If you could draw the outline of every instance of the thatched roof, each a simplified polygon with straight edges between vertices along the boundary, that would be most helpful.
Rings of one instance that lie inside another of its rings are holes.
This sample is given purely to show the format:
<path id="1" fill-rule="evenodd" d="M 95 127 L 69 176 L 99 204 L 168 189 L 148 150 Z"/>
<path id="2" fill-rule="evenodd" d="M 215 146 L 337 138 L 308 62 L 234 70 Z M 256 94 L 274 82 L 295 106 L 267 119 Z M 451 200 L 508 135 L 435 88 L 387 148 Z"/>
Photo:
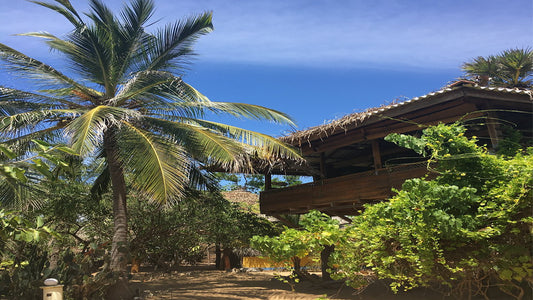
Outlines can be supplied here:
<path id="1" fill-rule="evenodd" d="M 332 121 L 326 124 L 312 127 L 304 130 L 294 132 L 287 136 L 281 137 L 280 140 L 293 145 L 300 145 L 315 140 L 320 140 L 329 136 L 358 127 L 365 121 L 372 117 L 384 114 L 396 108 L 412 104 L 421 101 L 430 101 L 434 98 L 440 95 L 452 92 L 461 88 L 466 87 L 472 88 L 478 90 L 491 91 L 504 93 L 529 95 L 533 101 L 533 95 L 532 90 L 515 88 L 513 89 L 507 88 L 489 87 L 479 86 L 474 82 L 466 80 L 459 80 L 437 91 L 402 102 L 395 102 L 377 107 L 367 109 L 361 112 L 353 113 Z"/>
<path id="2" fill-rule="evenodd" d="M 244 203 L 248 205 L 252 205 L 260 203 L 259 202 L 259 197 L 258 195 L 245 190 L 233 190 L 231 191 L 225 191 L 221 192 L 221 193 L 225 199 L 231 202 L 240 203 Z"/>

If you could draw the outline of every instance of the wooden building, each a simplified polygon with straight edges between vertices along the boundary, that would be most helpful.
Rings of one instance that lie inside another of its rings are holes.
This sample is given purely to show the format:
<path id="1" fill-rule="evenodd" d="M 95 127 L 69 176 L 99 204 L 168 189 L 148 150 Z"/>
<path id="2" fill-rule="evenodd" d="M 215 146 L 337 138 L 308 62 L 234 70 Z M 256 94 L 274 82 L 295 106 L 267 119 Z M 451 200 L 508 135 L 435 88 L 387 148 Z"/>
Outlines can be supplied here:
<path id="1" fill-rule="evenodd" d="M 286 174 L 310 175 L 314 178 L 313 182 L 292 187 L 277 189 L 269 189 L 260 194 L 260 207 L 262 213 L 275 216 L 304 213 L 312 209 L 317 209 L 331 215 L 344 216 L 357 214 L 363 204 L 385 200 L 392 195 L 391 188 L 399 188 L 406 179 L 420 177 L 428 172 L 426 162 L 414 152 L 383 140 L 389 133 L 401 133 L 418 135 L 427 126 L 441 123 L 450 123 L 461 120 L 468 124 L 468 132 L 493 149 L 498 147 L 504 126 L 510 126 L 521 131 L 525 141 L 531 141 L 533 136 L 533 94 L 531 90 L 482 87 L 470 81 L 459 81 L 441 90 L 405 101 L 371 109 L 364 112 L 351 114 L 327 124 L 310 128 L 281 138 L 284 141 L 300 149 L 307 162 L 307 169 L 290 168 L 285 170 Z M 268 188 L 270 174 L 283 173 L 274 169 L 266 171 L 266 184 Z"/>

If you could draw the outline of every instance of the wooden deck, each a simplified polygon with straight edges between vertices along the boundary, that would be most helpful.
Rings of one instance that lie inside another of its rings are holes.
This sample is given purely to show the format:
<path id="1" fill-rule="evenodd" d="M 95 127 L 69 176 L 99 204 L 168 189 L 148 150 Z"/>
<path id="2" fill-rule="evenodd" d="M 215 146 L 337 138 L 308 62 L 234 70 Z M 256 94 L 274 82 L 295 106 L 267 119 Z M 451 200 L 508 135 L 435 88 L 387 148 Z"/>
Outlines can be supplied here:
<path id="1" fill-rule="evenodd" d="M 260 193 L 260 205 L 261 213 L 269 215 L 304 213 L 312 209 L 316 209 L 332 215 L 355 215 L 364 203 L 373 203 L 387 199 L 394 194 L 391 189 L 400 187 L 406 179 L 421 177 L 428 173 L 426 162 L 385 168 L 374 171 L 353 174 L 290 187 L 265 191 Z"/>

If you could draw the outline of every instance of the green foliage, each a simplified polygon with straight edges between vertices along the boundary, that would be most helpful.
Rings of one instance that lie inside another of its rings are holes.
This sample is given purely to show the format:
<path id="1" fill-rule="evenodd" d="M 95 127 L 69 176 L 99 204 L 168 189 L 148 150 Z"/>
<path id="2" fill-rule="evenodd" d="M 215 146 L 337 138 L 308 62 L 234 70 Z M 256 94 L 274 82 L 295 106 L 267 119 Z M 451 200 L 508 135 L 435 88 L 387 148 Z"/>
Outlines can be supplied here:
<path id="1" fill-rule="evenodd" d="M 3 208 L 0 212 L 0 254 L 5 254 L 5 248 L 8 243 L 13 241 L 30 243 L 39 241 L 43 235 L 48 235 L 53 232 L 46 226 L 44 226 L 43 218 L 39 217 L 33 222 L 27 219 L 21 215 L 14 212 L 6 212 Z"/>
<path id="2" fill-rule="evenodd" d="M 393 290 L 397 290 L 400 285 L 407 289 L 421 285 L 425 286 L 437 280 L 445 281 L 449 278 L 453 278 L 458 270 L 455 266 L 448 264 L 441 248 L 442 239 L 448 241 L 448 247 L 458 247 L 468 241 L 463 236 L 476 229 L 475 206 L 479 200 L 472 188 L 443 185 L 436 182 L 429 182 L 419 179 L 413 179 L 405 182 L 400 192 L 388 202 L 366 206 L 363 215 L 353 218 L 353 225 L 348 227 L 346 234 L 346 242 L 339 246 L 334 255 L 334 262 L 339 265 L 343 273 L 355 274 L 363 268 L 371 268 L 379 277 L 393 279 Z"/>
<path id="3" fill-rule="evenodd" d="M 468 138 L 465 134 L 466 129 L 458 124 L 451 126 L 440 124 L 428 128 L 423 131 L 423 136 L 419 138 L 401 134 L 392 134 L 386 137 L 387 141 L 398 143 L 399 145 L 410 148 L 410 145 L 415 145 L 411 149 L 427 156 L 428 160 L 428 166 L 439 174 L 437 181 L 442 184 L 453 184 L 462 187 L 471 187 L 476 189 L 478 194 L 484 193 L 494 185 L 494 180 L 503 177 L 503 170 L 497 166 L 499 159 L 495 156 L 489 155 L 486 148 L 477 145 L 477 137 Z M 420 145 L 426 145 L 422 148 Z"/>
<path id="4" fill-rule="evenodd" d="M 248 240 L 255 234 L 273 234 L 277 231 L 269 221 L 254 214 L 242 211 L 238 206 L 227 201 L 218 193 L 191 192 L 186 200 L 174 206 L 163 208 L 158 208 L 148 204 L 141 199 L 133 200 L 130 204 L 130 224 L 133 235 L 131 246 L 133 255 L 150 264 L 162 267 L 169 267 L 185 262 L 194 264 L 203 257 L 207 246 L 217 243 L 221 244 L 226 248 L 248 247 Z"/>
<path id="5" fill-rule="evenodd" d="M 517 154 L 523 148 L 522 143 L 522 137 L 523 139 L 522 133 L 518 130 L 516 130 L 509 126 L 502 126 L 503 139 L 499 142 L 497 152 L 498 155 L 502 155 L 511 157 Z M 531 141 L 529 140 L 527 144 L 531 145 Z"/>
<path id="6" fill-rule="evenodd" d="M 43 244 L 45 239 L 53 235 L 58 236 L 46 226 L 44 226 L 43 218 L 37 217 L 34 222 L 18 213 L 0 210 L 0 253 L 2 260 L 0 268 L 0 296 L 4 296 L 16 298 L 35 299 L 39 293 L 38 287 L 49 273 L 45 273 L 47 258 L 39 244 Z"/>
<path id="7" fill-rule="evenodd" d="M 315 257 L 327 246 L 336 244 L 341 237 L 341 233 L 338 222 L 327 215 L 314 210 L 307 214 L 303 215 L 299 224 L 302 227 L 297 229 L 284 227 L 286 228 L 280 235 L 272 237 L 268 236 L 256 236 L 252 237 L 251 242 L 252 247 L 260 251 L 271 259 L 278 262 L 287 262 L 295 259 L 300 259 L 307 256 Z"/>
<path id="8" fill-rule="evenodd" d="M 63 145 L 53 145 L 42 141 L 32 140 L 35 150 L 33 155 L 19 155 L 13 148 L 0 143 L 0 156 L 2 160 L 0 163 L 0 202 L 4 207 L 15 208 L 39 207 L 42 203 L 39 197 L 33 193 L 40 191 L 35 184 L 42 180 L 56 181 L 60 173 L 69 166 L 65 161 L 66 155 L 73 155 L 72 149 Z"/>
<path id="9" fill-rule="evenodd" d="M 106 287 L 113 283 L 114 278 L 109 274 L 109 253 L 112 236 L 112 216 L 110 194 L 104 194 L 100 200 L 92 198 L 87 184 L 71 180 L 63 181 L 45 182 L 42 197 L 46 199 L 40 210 L 26 213 L 30 216 L 40 216 L 38 226 L 26 220 L 37 217 L 18 217 L 3 220 L 13 236 L 20 237 L 21 241 L 10 241 L 3 260 L 5 287 L 5 295 L 17 295 L 25 299 L 37 298 L 40 292 L 38 288 L 46 277 L 56 277 L 65 287 L 65 298 L 70 299 L 101 299 Z M 165 269 L 184 263 L 195 263 L 203 257 L 205 248 L 215 243 L 219 243 L 226 247 L 248 247 L 249 238 L 255 234 L 274 234 L 278 232 L 269 221 L 252 214 L 244 212 L 218 194 L 190 191 L 187 199 L 174 206 L 158 207 L 150 204 L 137 194 L 130 195 L 129 208 L 129 220 L 131 239 L 130 247 L 132 255 L 144 263 Z M 29 244 L 22 240 L 35 236 L 35 229 L 47 228 L 42 223 L 60 233 L 38 243 L 34 241 Z M 18 253 L 20 263 L 16 270 L 11 271 L 15 260 L 10 253 Z"/>
<path id="10" fill-rule="evenodd" d="M 391 288 L 395 291 L 421 286 L 437 285 L 448 287 L 447 293 L 461 295 L 484 294 L 489 284 L 496 284 L 515 296 L 523 292 L 520 285 L 526 283 L 533 274 L 533 265 L 531 252 L 533 225 L 531 216 L 533 193 L 533 149 L 511 157 L 490 155 L 485 148 L 477 145 L 476 137 L 466 138 L 464 127 L 457 124 L 447 126 L 442 124 L 425 129 L 421 138 L 408 137 L 404 135 L 390 135 L 387 139 L 426 154 L 437 175 L 434 180 L 414 179 L 406 181 L 400 191 L 390 201 L 366 206 L 364 212 L 353 219 L 353 225 L 346 230 L 346 239 L 335 249 L 334 260 L 339 266 L 335 277 L 346 278 L 349 285 L 356 286 L 365 283 L 362 269 L 369 269 L 380 278 L 391 279 Z"/>
<path id="11" fill-rule="evenodd" d="M 203 170 L 207 166 L 237 171 L 251 171 L 250 158 L 268 160 L 280 158 L 301 159 L 296 150 L 271 136 L 204 119 L 210 113 L 295 126 L 290 117 L 284 113 L 256 105 L 240 103 L 213 102 L 182 80 L 184 66 L 194 53 L 193 46 L 197 39 L 213 30 L 212 12 L 205 12 L 164 26 L 155 30 L 146 30 L 155 11 L 153 0 L 134 0 L 115 13 L 103 1 L 89 0 L 89 12 L 80 13 L 66 0 L 51 1 L 31 1 L 40 6 L 55 12 L 71 26 L 67 34 L 60 38 L 44 31 L 27 33 L 22 35 L 42 38 L 51 49 L 63 56 L 62 66 L 68 66 L 68 75 L 38 60 L 29 57 L 4 44 L 0 44 L 1 67 L 12 71 L 35 84 L 25 85 L 29 91 L 0 86 L 3 113 L 0 117 L 0 140 L 15 144 L 25 152 L 32 148 L 28 143 L 31 138 L 54 142 L 65 141 L 86 161 L 103 161 L 102 166 L 90 180 L 95 182 L 95 192 L 105 192 L 110 186 L 114 194 L 114 227 L 111 269 L 125 277 L 127 253 L 122 245 L 128 241 L 126 198 L 129 189 L 143 194 L 143 199 L 162 205 L 177 202 L 185 197 L 187 188 L 192 186 L 205 188 L 208 180 Z M 6 179 L 1 182 L 24 181 L 26 172 L 10 165 L 0 170 Z M 49 177 L 54 175 L 45 159 L 36 158 L 32 163 L 35 170 Z M 5 189 L 0 189 L 0 198 L 14 198 L 4 193 Z M 37 141 L 37 150 L 49 147 Z M 17 189 L 11 188 L 19 199 L 23 198 Z M 126 176 L 131 185 L 126 187 Z M 48 161 L 54 159 L 43 154 Z"/>

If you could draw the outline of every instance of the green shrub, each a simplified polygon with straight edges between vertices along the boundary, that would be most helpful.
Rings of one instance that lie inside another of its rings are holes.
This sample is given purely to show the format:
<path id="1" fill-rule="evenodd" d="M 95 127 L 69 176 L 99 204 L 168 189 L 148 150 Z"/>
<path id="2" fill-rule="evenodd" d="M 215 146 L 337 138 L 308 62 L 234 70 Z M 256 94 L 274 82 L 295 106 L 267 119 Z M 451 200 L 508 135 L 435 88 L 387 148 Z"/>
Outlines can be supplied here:
<path id="1" fill-rule="evenodd" d="M 386 138 L 427 156 L 437 175 L 434 180 L 414 179 L 406 181 L 401 190 L 389 201 L 373 205 L 367 205 L 361 215 L 354 217 L 352 225 L 346 231 L 346 238 L 336 249 L 333 262 L 339 266 L 335 278 L 345 278 L 348 284 L 357 287 L 366 283 L 362 269 L 369 269 L 379 278 L 391 280 L 391 288 L 395 291 L 422 286 L 444 287 L 446 292 L 461 296 L 477 294 L 485 295 L 488 285 L 498 285 L 505 292 L 519 298 L 524 295 L 523 285 L 532 283 L 533 267 L 531 254 L 532 236 L 532 222 L 533 150 L 529 150 L 510 157 L 492 155 L 483 147 L 477 145 L 475 137 L 465 138 L 465 128 L 459 124 L 441 125 L 425 129 L 421 138 L 395 134 Z"/>

